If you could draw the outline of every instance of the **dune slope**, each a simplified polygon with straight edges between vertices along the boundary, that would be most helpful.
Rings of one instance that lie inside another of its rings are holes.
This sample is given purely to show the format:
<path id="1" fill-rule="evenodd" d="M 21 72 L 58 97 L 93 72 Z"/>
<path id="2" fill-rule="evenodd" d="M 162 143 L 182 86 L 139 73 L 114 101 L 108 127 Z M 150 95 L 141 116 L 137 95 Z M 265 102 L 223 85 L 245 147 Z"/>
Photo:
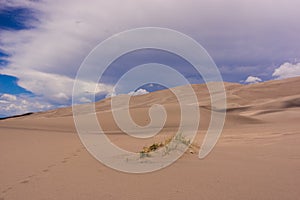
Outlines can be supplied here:
<path id="1" fill-rule="evenodd" d="M 244 85 L 233 83 L 224 83 L 227 95 L 227 114 L 224 128 L 221 137 L 212 152 L 205 159 L 199 160 L 197 154 L 199 150 L 188 151 L 176 162 L 167 168 L 154 172 L 140 175 L 123 173 L 110 169 L 93 158 L 81 143 L 75 129 L 71 108 L 65 108 L 2 120 L 0 122 L 0 200 L 19 199 L 192 199 L 298 199 L 300 194 L 299 188 L 300 182 L 300 77 L 248 85 Z M 107 135 L 113 143 L 125 149 L 136 152 L 140 151 L 143 147 L 163 140 L 176 132 L 180 118 L 180 109 L 176 97 L 168 90 L 163 90 L 144 95 L 132 97 L 130 101 L 130 113 L 134 121 L 141 126 L 147 125 L 150 120 L 148 113 L 150 106 L 160 104 L 164 106 L 168 117 L 164 127 L 158 136 L 147 139 L 132 138 L 121 131 L 114 121 L 111 112 L 110 99 L 105 99 L 95 104 L 97 116 Z M 197 149 L 201 144 L 209 123 L 212 110 L 208 91 L 205 85 L 192 85 L 198 97 L 201 117 L 199 131 L 193 144 Z M 184 95 L 186 86 L 175 88 Z M 116 96 L 117 100 L 122 100 L 122 96 Z"/>

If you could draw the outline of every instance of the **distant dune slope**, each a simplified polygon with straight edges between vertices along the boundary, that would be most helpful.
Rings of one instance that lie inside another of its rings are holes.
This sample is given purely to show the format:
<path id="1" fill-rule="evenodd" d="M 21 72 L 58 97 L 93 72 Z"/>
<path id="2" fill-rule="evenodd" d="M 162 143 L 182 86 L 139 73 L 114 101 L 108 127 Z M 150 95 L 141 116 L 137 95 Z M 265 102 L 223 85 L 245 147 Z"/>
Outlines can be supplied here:
<path id="1" fill-rule="evenodd" d="M 234 83 L 224 83 L 226 89 L 227 99 L 227 114 L 226 125 L 235 124 L 243 124 L 262 123 L 262 120 L 267 121 L 269 116 L 271 121 L 282 120 L 278 114 L 277 118 L 270 115 L 271 113 L 284 112 L 291 110 L 299 110 L 300 104 L 300 77 L 281 80 L 274 80 L 255 84 L 245 85 Z M 131 97 L 130 104 L 130 112 L 132 117 L 136 123 L 143 126 L 148 124 L 150 119 L 148 113 L 150 107 L 155 104 L 159 104 L 164 105 L 168 114 L 168 118 L 166 123 L 166 127 L 172 127 L 178 125 L 180 118 L 180 108 L 175 95 L 169 90 L 162 90 L 143 95 Z M 57 124 L 55 128 L 73 127 L 73 123 L 71 118 L 72 114 L 72 107 L 62 108 L 54 110 L 27 115 L 5 120 L 5 124 L 13 123 L 18 125 L 17 121 L 24 120 L 39 119 L 40 123 L 36 124 L 37 127 L 42 126 L 46 123 L 49 124 L 57 118 L 67 118 L 69 119 Z M 206 128 L 209 122 L 211 110 L 210 105 L 210 98 L 209 93 L 205 84 L 192 85 L 198 97 L 201 114 L 201 127 Z M 110 98 L 97 102 L 95 105 L 97 115 L 100 120 L 104 121 L 103 125 L 105 130 L 119 130 L 114 122 L 111 111 Z M 181 86 L 174 89 L 185 95 L 185 86 Z M 121 101 L 123 95 L 112 97 Z"/>

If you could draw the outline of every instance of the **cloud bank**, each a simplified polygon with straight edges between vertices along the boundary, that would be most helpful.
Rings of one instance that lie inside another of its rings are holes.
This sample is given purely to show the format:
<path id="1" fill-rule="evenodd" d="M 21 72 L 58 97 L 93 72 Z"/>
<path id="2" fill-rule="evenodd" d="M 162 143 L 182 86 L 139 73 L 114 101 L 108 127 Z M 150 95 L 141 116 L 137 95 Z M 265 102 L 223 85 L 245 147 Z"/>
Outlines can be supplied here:
<path id="1" fill-rule="evenodd" d="M 134 96 L 146 94 L 150 93 L 145 89 L 139 88 L 141 89 L 136 90 L 138 91 L 133 91 L 128 93 L 129 95 Z"/>
<path id="2" fill-rule="evenodd" d="M 272 75 L 274 77 L 277 79 L 281 79 L 293 77 L 300 76 L 300 63 L 293 64 L 291 63 L 285 63 L 276 69 Z"/>
<path id="3" fill-rule="evenodd" d="M 0 95 L 0 111 L 1 117 L 7 116 L 9 116 L 4 114 L 9 112 L 9 115 L 15 115 L 26 113 L 31 111 L 48 110 L 56 107 L 52 105 L 40 98 L 23 95 L 19 96 L 8 94 L 4 94 Z"/>
<path id="4" fill-rule="evenodd" d="M 253 76 L 248 76 L 246 80 L 243 82 L 250 84 L 261 82 L 263 80 L 261 78 Z"/>
<path id="5" fill-rule="evenodd" d="M 62 0 L 58 2 L 50 0 L 41 1 L 9 0 L 0 0 L 1 9 L 26 8 L 37 20 L 28 20 L 26 26 L 32 28 L 19 30 L 0 30 L 0 51 L 9 55 L 5 60 L 8 64 L 0 69 L 0 73 L 14 76 L 19 79 L 18 84 L 40 98 L 31 101 L 39 101 L 46 105 L 58 106 L 70 104 L 71 92 L 76 72 L 84 58 L 97 44 L 113 34 L 132 28 L 147 26 L 156 26 L 174 29 L 182 32 L 194 38 L 206 48 L 217 64 L 225 66 L 231 70 L 232 66 L 251 66 L 246 70 L 250 73 L 262 70 L 259 66 L 267 66 L 271 63 L 278 65 L 290 59 L 299 59 L 300 45 L 298 45 L 300 28 L 298 20 L 300 16 L 298 9 L 300 5 L 300 1 L 295 0 L 279 1 L 260 1 L 212 0 L 208 1 L 189 0 L 185 1 L 179 0 L 151 1 L 145 0 L 123 1 L 118 0 L 104 1 L 92 0 L 88 2 L 79 0 Z M 82 87 L 87 88 L 87 93 L 94 92 L 99 94 L 111 93 L 112 86 L 105 84 L 98 85 L 96 90 L 90 87 L 91 83 L 83 83 Z M 290 76 L 280 72 L 274 72 L 274 76 L 280 78 Z M 88 97 L 82 96 L 83 103 L 89 101 Z M 241 76 L 246 76 L 241 70 Z M 20 112 L 24 111 L 23 107 Z"/>

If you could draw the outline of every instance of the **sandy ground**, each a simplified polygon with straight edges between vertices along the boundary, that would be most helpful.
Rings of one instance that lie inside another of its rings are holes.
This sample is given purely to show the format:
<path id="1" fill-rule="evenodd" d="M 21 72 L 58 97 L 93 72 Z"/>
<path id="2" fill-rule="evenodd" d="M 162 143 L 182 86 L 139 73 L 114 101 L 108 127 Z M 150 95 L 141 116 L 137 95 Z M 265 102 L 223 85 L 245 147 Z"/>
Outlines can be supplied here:
<path id="1" fill-rule="evenodd" d="M 300 78 L 293 78 L 285 80 L 273 81 L 250 85 L 242 85 L 230 83 L 225 83 L 227 94 L 228 107 L 225 126 L 220 139 L 211 153 L 203 160 L 198 159 L 198 152 L 191 153 L 187 152 L 176 162 L 170 166 L 155 172 L 143 174 L 130 174 L 116 171 L 105 166 L 91 156 L 84 147 L 79 139 L 74 126 L 71 108 L 66 108 L 15 118 L 0 121 L 0 200 L 19 199 L 125 199 L 275 199 L 299 199 L 300 169 Z M 156 103 L 165 105 L 168 113 L 168 118 L 165 127 L 158 136 L 147 140 L 131 138 L 120 131 L 112 119 L 109 100 L 98 102 L 96 106 L 98 116 L 109 138 L 116 144 L 123 148 L 137 152 L 144 146 L 152 143 L 175 132 L 179 117 L 178 105 L 175 97 L 168 91 L 160 91 L 132 98 L 130 111 L 135 121 L 140 125 L 145 125 L 150 122 L 147 114 L 149 106 Z M 201 112 L 201 118 L 200 127 L 194 145 L 199 147 L 205 134 L 210 117 L 210 102 L 205 85 L 193 85 L 198 96 Z M 184 93 L 184 86 L 177 88 Z"/>

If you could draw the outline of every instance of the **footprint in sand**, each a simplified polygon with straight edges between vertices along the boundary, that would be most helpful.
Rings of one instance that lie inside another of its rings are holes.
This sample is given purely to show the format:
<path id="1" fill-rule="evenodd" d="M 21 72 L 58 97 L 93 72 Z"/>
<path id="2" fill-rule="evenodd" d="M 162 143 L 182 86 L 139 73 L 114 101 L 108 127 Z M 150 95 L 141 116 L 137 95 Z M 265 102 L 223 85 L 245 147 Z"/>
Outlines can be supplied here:
<path id="1" fill-rule="evenodd" d="M 8 191 L 12 189 L 12 187 L 8 187 L 8 188 L 2 191 L 2 194 L 4 194 L 8 192 Z M 1 199 L 0 198 L 0 200 L 1 200 Z"/>
<path id="2" fill-rule="evenodd" d="M 31 179 L 37 176 L 38 175 L 33 174 L 33 175 L 28 176 L 23 180 L 19 181 L 19 184 L 26 184 L 30 182 L 30 178 Z M 48 165 L 47 168 L 43 169 L 42 172 L 45 173 L 49 172 L 51 168 L 58 166 L 55 164 L 51 164 L 53 165 Z M 9 187 L 4 190 L 0 192 L 3 194 L 5 194 L 12 189 L 13 189 L 13 187 Z M 77 157 L 79 152 L 81 152 L 81 149 L 77 149 L 75 153 L 72 154 L 72 157 Z M 64 159 L 60 162 L 63 163 L 67 163 L 71 157 L 64 157 Z M 4 197 L 0 197 L 0 200 L 4 200 Z"/>
<path id="3" fill-rule="evenodd" d="M 77 153 L 81 152 L 81 149 L 77 149 L 76 151 Z"/>
<path id="4" fill-rule="evenodd" d="M 69 158 L 70 160 L 70 157 L 66 157 L 62 160 L 64 161 L 61 161 L 61 163 L 65 163 L 68 162 Z"/>
<path id="5" fill-rule="evenodd" d="M 29 180 L 24 180 L 19 183 L 24 184 L 30 183 L 29 182 Z"/>
<path id="6" fill-rule="evenodd" d="M 46 172 L 44 173 L 51 171 L 48 169 L 43 169 L 45 170 L 41 170 L 44 172 Z"/>
<path id="7" fill-rule="evenodd" d="M 36 176 L 34 173 L 33 175 L 27 176 L 26 179 L 30 179 Z"/>
<path id="8" fill-rule="evenodd" d="M 51 164 L 53 165 L 48 165 L 47 169 L 48 168 L 49 169 L 56 166 L 56 164 Z"/>

